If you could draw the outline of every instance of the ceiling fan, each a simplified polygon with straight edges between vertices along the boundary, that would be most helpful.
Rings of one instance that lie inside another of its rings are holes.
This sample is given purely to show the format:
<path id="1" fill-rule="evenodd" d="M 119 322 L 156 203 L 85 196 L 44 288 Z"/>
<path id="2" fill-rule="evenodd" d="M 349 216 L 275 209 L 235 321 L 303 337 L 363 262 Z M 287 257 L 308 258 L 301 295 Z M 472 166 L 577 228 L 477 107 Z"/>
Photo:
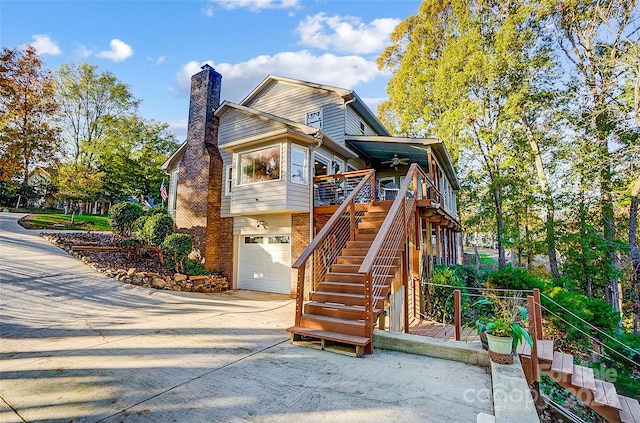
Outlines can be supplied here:
<path id="1" fill-rule="evenodd" d="M 408 163 L 409 158 L 398 158 L 398 154 L 394 154 L 394 157 L 390 160 L 381 162 L 381 164 L 390 164 L 390 167 L 396 167 L 400 165 L 406 166 Z"/>

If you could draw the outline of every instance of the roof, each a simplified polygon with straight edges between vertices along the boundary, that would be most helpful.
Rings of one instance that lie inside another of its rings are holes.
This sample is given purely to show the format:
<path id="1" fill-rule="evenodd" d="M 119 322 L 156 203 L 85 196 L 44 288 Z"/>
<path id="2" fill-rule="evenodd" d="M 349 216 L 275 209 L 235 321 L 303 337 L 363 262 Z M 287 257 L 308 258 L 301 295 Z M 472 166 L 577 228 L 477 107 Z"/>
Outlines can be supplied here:
<path id="1" fill-rule="evenodd" d="M 341 97 L 352 106 L 363 119 L 373 128 L 376 133 L 386 136 L 391 136 L 389 132 L 359 96 L 352 90 L 326 85 L 274 75 L 269 75 L 252 91 L 239 103 L 244 106 L 253 99 L 269 85 L 273 82 L 279 82 L 309 87 L 335 93 Z"/>
<path id="2" fill-rule="evenodd" d="M 222 117 L 228 110 L 233 109 L 267 120 L 271 120 L 283 124 L 282 130 L 276 131 L 266 134 L 260 134 L 249 138 L 237 140 L 223 145 L 219 145 L 219 148 L 232 152 L 239 147 L 243 147 L 253 142 L 260 142 L 267 138 L 271 138 L 284 135 L 301 136 L 306 137 L 309 143 L 316 143 L 320 137 L 325 146 L 347 159 L 353 159 L 358 157 L 358 154 L 346 147 L 338 143 L 321 130 L 311 126 L 293 121 L 248 107 L 234 103 L 226 100 L 214 113 L 217 117 Z"/>
<path id="3" fill-rule="evenodd" d="M 346 143 L 362 155 L 376 162 L 378 167 L 382 161 L 386 161 L 391 159 L 395 153 L 401 158 L 410 158 L 409 162 L 414 163 L 414 162 L 426 167 L 428 165 L 427 158 L 427 152 L 429 147 L 440 164 L 454 190 L 459 190 L 460 187 L 452 161 L 442 141 L 438 138 L 417 138 L 382 136 L 351 136 L 347 135 L 345 138 Z"/>

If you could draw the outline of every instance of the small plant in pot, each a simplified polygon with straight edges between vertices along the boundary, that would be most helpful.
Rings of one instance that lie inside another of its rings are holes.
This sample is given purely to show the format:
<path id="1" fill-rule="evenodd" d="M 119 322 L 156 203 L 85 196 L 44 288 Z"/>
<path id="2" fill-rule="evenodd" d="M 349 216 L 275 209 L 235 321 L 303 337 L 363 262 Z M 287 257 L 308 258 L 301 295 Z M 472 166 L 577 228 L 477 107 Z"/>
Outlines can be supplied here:
<path id="1" fill-rule="evenodd" d="M 514 298 L 506 301 L 502 301 L 495 297 L 493 300 L 483 299 L 478 301 L 473 305 L 492 306 L 493 310 L 488 316 L 482 315 L 464 326 L 468 327 L 475 328 L 477 333 L 482 338 L 486 334 L 488 349 L 494 352 L 502 354 L 510 354 L 522 342 L 528 342 L 532 347 L 533 343 L 531 337 L 525 328 L 526 321 L 528 316 L 526 308 L 512 303 L 518 298 Z"/>

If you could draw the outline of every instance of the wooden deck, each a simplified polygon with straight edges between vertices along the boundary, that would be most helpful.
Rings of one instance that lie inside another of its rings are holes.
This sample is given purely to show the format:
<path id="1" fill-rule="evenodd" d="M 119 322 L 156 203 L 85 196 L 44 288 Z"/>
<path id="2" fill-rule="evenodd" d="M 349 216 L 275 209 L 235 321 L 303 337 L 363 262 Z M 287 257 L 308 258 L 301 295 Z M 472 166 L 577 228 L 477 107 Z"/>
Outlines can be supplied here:
<path id="1" fill-rule="evenodd" d="M 455 332 L 454 325 L 450 324 L 444 324 L 441 322 L 437 322 L 429 320 L 419 319 L 414 319 L 409 326 L 409 333 L 417 335 L 426 336 L 443 339 L 455 340 Z M 462 329 L 461 341 L 465 341 L 471 343 L 480 343 L 480 338 L 471 328 Z"/>

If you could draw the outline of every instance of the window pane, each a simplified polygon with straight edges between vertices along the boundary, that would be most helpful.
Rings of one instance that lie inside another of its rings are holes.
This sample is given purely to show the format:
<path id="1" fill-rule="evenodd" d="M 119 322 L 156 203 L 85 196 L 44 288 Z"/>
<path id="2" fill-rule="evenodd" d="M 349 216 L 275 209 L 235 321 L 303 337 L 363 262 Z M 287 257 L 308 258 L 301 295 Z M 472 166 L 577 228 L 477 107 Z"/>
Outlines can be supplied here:
<path id="1" fill-rule="evenodd" d="M 288 236 L 270 236 L 268 239 L 268 243 L 271 244 L 289 244 L 290 242 L 290 237 Z"/>
<path id="2" fill-rule="evenodd" d="M 307 154 L 306 149 L 302 148 L 298 146 L 292 145 L 292 154 L 291 177 L 291 182 L 307 183 Z"/>
<path id="3" fill-rule="evenodd" d="M 280 178 L 280 146 L 276 146 L 244 154 L 240 155 L 241 171 L 241 184 L 278 179 Z"/>
<path id="4" fill-rule="evenodd" d="M 264 237 L 260 236 L 248 236 L 244 238 L 244 243 L 247 244 L 262 244 L 263 242 Z"/>

